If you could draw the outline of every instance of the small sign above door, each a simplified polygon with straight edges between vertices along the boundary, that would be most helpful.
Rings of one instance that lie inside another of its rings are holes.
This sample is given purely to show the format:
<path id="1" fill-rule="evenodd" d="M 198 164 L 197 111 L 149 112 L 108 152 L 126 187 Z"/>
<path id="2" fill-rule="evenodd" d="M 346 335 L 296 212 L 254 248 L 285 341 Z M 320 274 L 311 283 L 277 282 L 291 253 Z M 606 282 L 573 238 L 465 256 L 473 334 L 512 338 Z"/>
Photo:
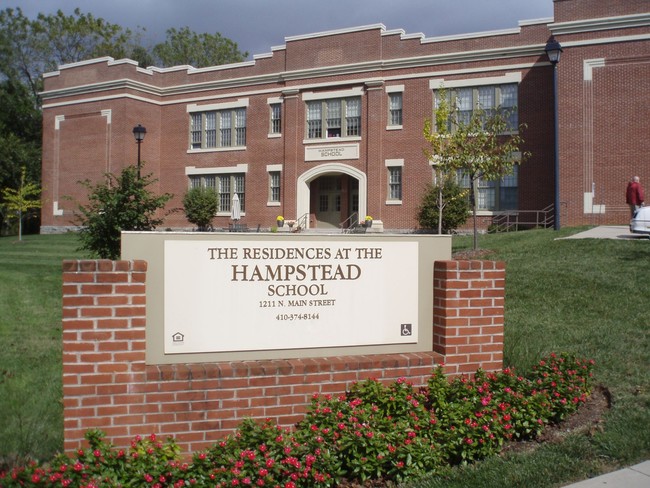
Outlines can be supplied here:
<path id="1" fill-rule="evenodd" d="M 359 159 L 359 143 L 354 144 L 334 145 L 311 147 L 305 147 L 305 161 L 341 160 L 354 159 Z"/>

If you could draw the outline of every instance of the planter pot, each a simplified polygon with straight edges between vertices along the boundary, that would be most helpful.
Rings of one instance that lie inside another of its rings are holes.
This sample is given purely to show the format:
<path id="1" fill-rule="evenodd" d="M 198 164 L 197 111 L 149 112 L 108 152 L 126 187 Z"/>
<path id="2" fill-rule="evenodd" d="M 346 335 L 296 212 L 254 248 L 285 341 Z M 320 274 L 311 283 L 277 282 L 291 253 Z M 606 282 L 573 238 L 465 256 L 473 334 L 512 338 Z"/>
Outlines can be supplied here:
<path id="1" fill-rule="evenodd" d="M 373 221 L 371 220 L 366 220 L 365 222 L 365 226 L 368 227 L 372 227 L 372 225 Z"/>
<path id="2" fill-rule="evenodd" d="M 284 225 L 284 220 L 277 220 L 277 226 L 279 227 L 283 227 Z"/>

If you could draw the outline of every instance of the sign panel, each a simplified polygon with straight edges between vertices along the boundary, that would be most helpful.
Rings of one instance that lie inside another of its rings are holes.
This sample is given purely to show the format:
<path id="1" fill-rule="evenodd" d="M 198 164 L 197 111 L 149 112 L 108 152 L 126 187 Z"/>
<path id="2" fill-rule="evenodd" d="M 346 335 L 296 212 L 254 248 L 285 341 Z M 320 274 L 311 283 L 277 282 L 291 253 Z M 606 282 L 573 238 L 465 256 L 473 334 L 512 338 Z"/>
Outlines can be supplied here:
<path id="1" fill-rule="evenodd" d="M 164 354 L 170 354 L 299 349 L 364 345 L 409 344 L 417 342 L 419 325 L 418 260 L 418 242 L 410 241 L 327 240 L 287 241 L 269 240 L 166 240 L 164 246 Z"/>
<path id="2" fill-rule="evenodd" d="M 280 233 L 122 232 L 122 260 L 140 259 L 146 261 L 146 364 L 205 363 L 209 362 L 407 353 L 431 350 L 433 338 L 433 262 L 451 259 L 451 235 L 385 234 L 336 234 Z"/>
<path id="3" fill-rule="evenodd" d="M 305 147 L 305 161 L 341 160 L 350 159 L 359 159 L 359 144 L 341 144 L 337 145 L 332 145 L 312 147 Z"/>

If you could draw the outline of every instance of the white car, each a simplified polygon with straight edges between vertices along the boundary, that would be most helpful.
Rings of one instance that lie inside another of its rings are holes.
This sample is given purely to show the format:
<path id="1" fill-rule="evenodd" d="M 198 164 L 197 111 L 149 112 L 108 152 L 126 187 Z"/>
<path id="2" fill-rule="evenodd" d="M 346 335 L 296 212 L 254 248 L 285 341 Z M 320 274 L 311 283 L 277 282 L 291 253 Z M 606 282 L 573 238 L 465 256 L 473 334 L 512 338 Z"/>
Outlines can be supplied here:
<path id="1" fill-rule="evenodd" d="M 630 232 L 640 234 L 650 234 L 650 206 L 644 206 L 637 210 L 634 215 L 630 222 Z"/>

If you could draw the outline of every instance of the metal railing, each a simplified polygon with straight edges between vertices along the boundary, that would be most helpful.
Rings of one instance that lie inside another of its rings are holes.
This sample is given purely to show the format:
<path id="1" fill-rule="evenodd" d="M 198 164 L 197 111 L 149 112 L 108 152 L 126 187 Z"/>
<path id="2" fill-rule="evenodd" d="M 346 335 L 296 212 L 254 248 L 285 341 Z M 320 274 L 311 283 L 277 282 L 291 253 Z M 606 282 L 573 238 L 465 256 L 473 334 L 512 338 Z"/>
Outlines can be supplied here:
<path id="1" fill-rule="evenodd" d="M 340 229 L 344 233 L 351 233 L 355 232 L 359 227 L 359 219 L 358 212 L 353 212 L 348 218 L 339 224 Z"/>
<path id="2" fill-rule="evenodd" d="M 544 228 L 553 227 L 555 219 L 554 203 L 541 210 L 515 210 L 502 212 L 494 216 L 491 226 L 491 231 L 496 232 L 504 232 L 521 230 L 540 227 Z"/>
<path id="3" fill-rule="evenodd" d="M 306 229 L 308 221 L 309 215 L 310 214 L 306 213 L 296 219 L 294 223 L 292 228 L 292 232 L 301 232 L 301 231 Z"/>

